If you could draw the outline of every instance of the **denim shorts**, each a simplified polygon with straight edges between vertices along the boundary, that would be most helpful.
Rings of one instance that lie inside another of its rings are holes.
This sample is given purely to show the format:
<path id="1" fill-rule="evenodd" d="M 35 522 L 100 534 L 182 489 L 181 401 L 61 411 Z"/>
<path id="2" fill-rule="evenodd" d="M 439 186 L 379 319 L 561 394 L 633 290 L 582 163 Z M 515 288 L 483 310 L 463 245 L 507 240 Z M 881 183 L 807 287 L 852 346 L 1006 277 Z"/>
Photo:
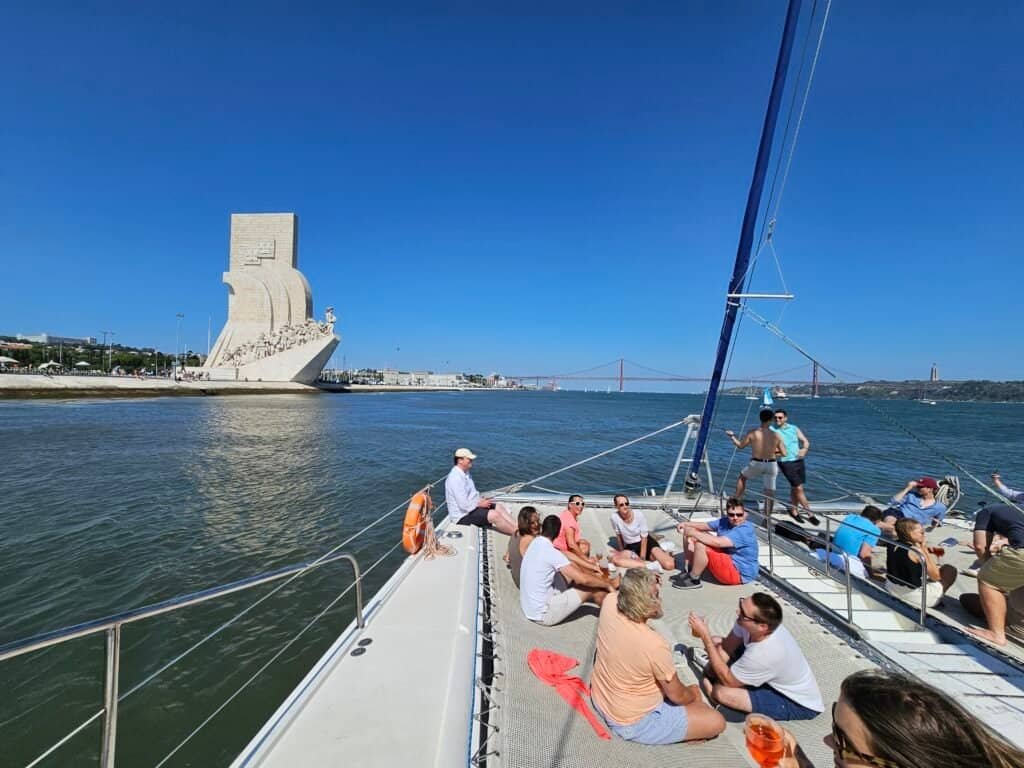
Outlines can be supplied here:
<path id="1" fill-rule="evenodd" d="M 678 743 L 685 740 L 688 726 L 688 719 L 685 707 L 662 701 L 654 710 L 635 723 L 628 725 L 620 725 L 603 714 L 595 703 L 594 707 L 606 722 L 610 730 L 622 739 L 648 745 L 664 745 Z"/>
<path id="2" fill-rule="evenodd" d="M 747 689 L 753 713 L 763 714 L 777 721 L 810 720 L 814 718 L 821 713 L 800 705 L 767 685 Z"/>

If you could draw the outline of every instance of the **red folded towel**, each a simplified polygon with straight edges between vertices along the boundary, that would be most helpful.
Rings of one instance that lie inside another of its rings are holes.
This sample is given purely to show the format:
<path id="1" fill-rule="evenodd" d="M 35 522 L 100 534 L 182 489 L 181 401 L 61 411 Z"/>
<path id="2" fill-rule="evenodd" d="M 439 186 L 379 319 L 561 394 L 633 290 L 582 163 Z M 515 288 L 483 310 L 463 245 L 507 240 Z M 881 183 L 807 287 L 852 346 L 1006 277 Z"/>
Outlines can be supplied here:
<path id="1" fill-rule="evenodd" d="M 566 675 L 567 671 L 579 665 L 577 660 L 544 649 L 532 649 L 528 655 L 528 664 L 533 673 L 544 682 L 554 687 L 560 696 L 575 710 L 585 717 L 600 738 L 610 740 L 611 736 L 601 719 L 591 710 L 588 702 L 590 694 L 589 686 L 579 677 Z"/>

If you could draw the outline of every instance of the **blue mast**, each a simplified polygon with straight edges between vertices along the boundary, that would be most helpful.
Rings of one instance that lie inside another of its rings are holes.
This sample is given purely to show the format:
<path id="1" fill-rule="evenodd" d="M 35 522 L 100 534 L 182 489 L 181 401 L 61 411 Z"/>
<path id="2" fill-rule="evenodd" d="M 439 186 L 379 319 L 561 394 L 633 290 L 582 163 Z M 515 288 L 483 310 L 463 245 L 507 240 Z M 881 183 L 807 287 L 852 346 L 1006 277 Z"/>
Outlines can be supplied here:
<path id="1" fill-rule="evenodd" d="M 733 273 L 729 285 L 728 293 L 733 295 L 742 293 L 747 274 L 763 188 L 771 154 L 772 144 L 802 0 L 790 0 L 767 110 L 765 117 L 753 176 L 748 196 Z M 727 298 L 724 317 L 713 372 L 704 406 L 691 464 L 685 482 L 685 491 L 692 492 L 700 487 L 699 472 L 716 404 L 725 362 L 732 339 L 738 307 L 737 300 Z"/>

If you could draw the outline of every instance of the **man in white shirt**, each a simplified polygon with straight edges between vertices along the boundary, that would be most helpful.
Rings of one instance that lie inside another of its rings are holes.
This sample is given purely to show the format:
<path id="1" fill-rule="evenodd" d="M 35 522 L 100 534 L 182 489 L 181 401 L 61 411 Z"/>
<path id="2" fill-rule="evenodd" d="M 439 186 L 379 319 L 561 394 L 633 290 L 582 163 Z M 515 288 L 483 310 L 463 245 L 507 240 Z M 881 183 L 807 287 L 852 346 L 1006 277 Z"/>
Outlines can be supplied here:
<path id="1" fill-rule="evenodd" d="M 480 496 L 469 473 L 476 456 L 468 448 L 459 448 L 454 455 L 454 464 L 445 481 L 445 494 L 449 519 L 456 524 L 486 527 L 490 524 L 499 531 L 510 536 L 516 531 L 517 527 L 507 509 L 493 500 Z"/>
<path id="2" fill-rule="evenodd" d="M 571 563 L 565 554 L 555 548 L 553 542 L 560 532 L 561 522 L 557 515 L 550 515 L 542 521 L 541 532 L 529 545 L 523 559 L 520 572 L 520 602 L 524 615 L 530 620 L 545 626 L 552 626 L 561 622 L 570 616 L 585 602 L 600 605 L 607 594 L 618 586 L 618 579 L 607 580 L 603 577 L 587 571 Z"/>
<path id="3" fill-rule="evenodd" d="M 796 641 L 782 623 L 782 606 L 770 595 L 759 592 L 739 600 L 736 625 L 726 638 L 712 638 L 704 618 L 692 612 L 688 618 L 692 632 L 702 640 L 709 660 L 704 672 L 703 687 L 710 698 L 718 703 L 741 712 L 763 714 L 780 721 L 812 719 L 823 711 L 822 697 L 812 671 Z"/>

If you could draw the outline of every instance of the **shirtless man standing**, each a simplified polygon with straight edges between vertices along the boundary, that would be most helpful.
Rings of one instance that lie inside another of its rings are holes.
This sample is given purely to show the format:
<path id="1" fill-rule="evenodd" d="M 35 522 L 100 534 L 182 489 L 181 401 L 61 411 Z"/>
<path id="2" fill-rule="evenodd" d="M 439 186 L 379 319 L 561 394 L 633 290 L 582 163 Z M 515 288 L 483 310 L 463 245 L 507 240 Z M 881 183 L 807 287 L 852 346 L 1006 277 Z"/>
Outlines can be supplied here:
<path id="1" fill-rule="evenodd" d="M 750 446 L 752 453 L 751 460 L 738 477 L 734 496 L 742 502 L 747 481 L 761 477 L 765 499 L 765 514 L 770 515 L 772 511 L 778 468 L 777 459 L 786 453 L 783 441 L 779 434 L 771 430 L 775 413 L 770 409 L 762 409 L 759 414 L 760 427 L 750 430 L 740 441 L 732 430 L 724 430 L 738 450 Z"/>

